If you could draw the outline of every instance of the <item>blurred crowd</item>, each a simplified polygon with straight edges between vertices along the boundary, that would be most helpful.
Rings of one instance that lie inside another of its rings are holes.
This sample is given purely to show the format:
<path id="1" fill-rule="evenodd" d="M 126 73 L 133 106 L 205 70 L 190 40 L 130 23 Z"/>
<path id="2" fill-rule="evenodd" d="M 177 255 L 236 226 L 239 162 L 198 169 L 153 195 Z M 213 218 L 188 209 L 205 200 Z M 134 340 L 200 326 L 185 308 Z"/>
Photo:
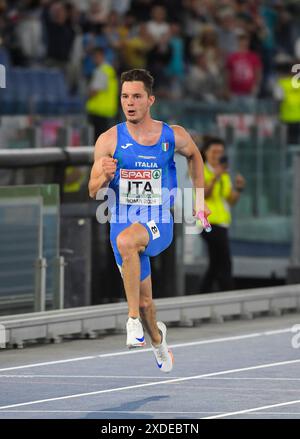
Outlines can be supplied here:
<path id="1" fill-rule="evenodd" d="M 0 43 L 6 50 L 14 66 L 54 66 L 62 69 L 72 92 L 81 92 L 83 84 L 87 84 L 92 77 L 95 66 L 93 52 L 96 47 L 103 48 L 106 61 L 114 67 L 117 73 L 130 68 L 148 68 L 156 79 L 156 93 L 161 96 L 174 97 L 186 96 L 211 102 L 221 99 L 234 99 L 271 96 L 277 61 L 300 62 L 300 1 L 264 0 L 89 0 L 0 0 Z"/>

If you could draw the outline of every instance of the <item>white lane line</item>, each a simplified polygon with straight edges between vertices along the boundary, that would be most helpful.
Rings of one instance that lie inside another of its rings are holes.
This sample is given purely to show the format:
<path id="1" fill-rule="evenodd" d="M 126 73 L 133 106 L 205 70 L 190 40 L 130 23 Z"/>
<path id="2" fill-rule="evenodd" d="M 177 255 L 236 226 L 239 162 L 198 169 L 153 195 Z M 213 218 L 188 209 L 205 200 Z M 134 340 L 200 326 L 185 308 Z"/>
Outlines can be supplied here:
<path id="1" fill-rule="evenodd" d="M 287 328 L 285 329 L 273 330 L 269 331 L 265 331 L 265 335 L 274 335 L 284 333 L 292 332 L 292 328 Z"/>
<path id="2" fill-rule="evenodd" d="M 160 414 L 158 415 L 177 414 L 189 415 L 197 414 L 218 414 L 222 412 L 214 411 L 200 411 L 196 412 L 190 411 L 186 412 L 160 411 L 116 411 L 110 410 L 112 411 L 90 410 L 3 410 L 0 414 L 5 413 L 22 413 L 23 415 L 26 413 L 86 413 L 91 414 L 97 413 L 120 414 Z M 300 412 L 264 412 L 263 415 L 274 415 L 278 416 L 280 415 L 291 416 L 300 415 Z M 262 412 L 252 412 L 251 415 L 262 415 Z"/>
<path id="3" fill-rule="evenodd" d="M 282 415 L 291 416 L 296 415 L 300 415 L 300 412 L 270 412 L 268 411 L 263 413 L 259 412 L 251 412 L 251 415 L 277 415 L 275 416 Z"/>
<path id="4" fill-rule="evenodd" d="M 143 349 L 129 350 L 110 353 L 90 356 L 73 358 L 46 362 L 34 363 L 19 366 L 15 366 L 3 368 L 0 369 L 0 372 L 3 372 L 11 370 L 17 370 L 35 367 L 38 367 L 52 365 L 66 363 L 76 361 L 82 361 L 99 358 L 104 358 L 117 356 L 139 354 L 152 351 L 152 348 Z M 176 348 L 193 346 L 234 341 L 265 336 L 268 335 L 277 335 L 282 333 L 291 332 L 291 328 L 286 328 L 281 330 L 277 330 L 275 334 L 271 334 L 266 332 L 245 334 L 245 335 L 225 337 L 212 339 L 202 340 L 193 342 L 181 343 L 169 345 L 172 349 Z"/>
<path id="5" fill-rule="evenodd" d="M 0 373 L 1 371 L 12 370 L 23 369 L 32 367 L 36 367 L 48 365 L 53 365 L 65 363 L 80 361 L 84 361 L 96 358 L 93 356 L 88 356 L 84 357 L 80 357 L 68 359 L 45 362 L 31 364 L 19 366 L 17 366 L 5 368 L 0 369 Z"/>
<path id="6" fill-rule="evenodd" d="M 164 384 L 169 384 L 188 381 L 211 376 L 215 376 L 241 372 L 252 370 L 256 370 L 260 369 L 286 365 L 291 364 L 300 363 L 300 359 L 292 360 L 280 362 L 263 364 L 254 366 L 247 367 L 216 372 L 186 377 L 153 382 L 133 385 L 129 386 L 113 388 L 96 391 L 63 396 L 59 397 L 50 398 L 14 404 L 4 406 L 0 406 L 0 410 L 17 407 L 30 405 L 61 400 L 64 400 L 103 394 L 135 389 L 154 386 Z"/>
<path id="7" fill-rule="evenodd" d="M 117 414 L 115 413 L 122 414 L 159 414 L 163 415 L 168 414 L 209 414 L 214 413 L 218 414 L 222 412 L 218 411 L 179 411 L 137 411 L 133 410 L 129 411 L 103 410 L 3 410 L 0 414 L 3 413 L 102 413 Z"/>
<path id="8" fill-rule="evenodd" d="M 275 377 L 207 377 L 209 378 L 204 378 L 204 380 L 237 380 L 239 381 L 244 380 L 246 381 L 251 380 L 256 381 L 254 380 L 263 381 L 300 381 L 300 378 L 296 378 L 282 377 L 283 378 Z M 17 374 L 16 377 L 18 376 Z"/>
<path id="9" fill-rule="evenodd" d="M 134 376 L 118 375 L 119 376 L 112 375 L 65 375 L 29 374 L 23 374 L 25 375 L 17 374 L 0 374 L 0 378 L 23 378 L 21 379 L 28 378 L 32 379 L 35 378 L 63 378 L 72 379 L 76 378 L 81 379 L 108 379 L 130 379 L 134 380 L 145 379 L 163 379 L 166 377 L 154 376 Z M 213 381 L 216 380 L 225 380 L 229 381 L 233 380 L 256 381 L 300 381 L 300 378 L 296 378 L 282 377 L 283 378 L 275 377 L 213 377 L 204 377 L 200 379 L 204 381 L 207 380 Z M 173 378 L 177 378 L 181 379 L 186 377 L 173 376 Z"/>
<path id="10" fill-rule="evenodd" d="M 157 376 L 135 376 L 117 375 L 119 376 L 113 375 L 58 375 L 36 374 L 26 374 L 22 375 L 18 374 L 13 375 L 9 374 L 2 374 L 1 373 L 0 378 L 68 378 L 72 379 L 75 378 L 82 379 L 80 378 L 86 379 L 90 378 L 93 379 L 97 378 L 102 379 L 131 379 L 135 380 L 144 379 L 165 379 L 165 377 Z M 175 377 L 175 376 L 172 378 L 183 378 L 181 377 Z"/>
<path id="11" fill-rule="evenodd" d="M 300 400 L 294 400 L 287 402 L 279 403 L 263 406 L 238 411 L 225 413 L 217 415 L 215 415 L 203 418 L 201 419 L 212 419 L 223 418 L 232 416 L 236 415 L 247 414 L 252 412 L 256 412 L 276 407 L 281 407 L 296 404 L 300 404 Z"/>

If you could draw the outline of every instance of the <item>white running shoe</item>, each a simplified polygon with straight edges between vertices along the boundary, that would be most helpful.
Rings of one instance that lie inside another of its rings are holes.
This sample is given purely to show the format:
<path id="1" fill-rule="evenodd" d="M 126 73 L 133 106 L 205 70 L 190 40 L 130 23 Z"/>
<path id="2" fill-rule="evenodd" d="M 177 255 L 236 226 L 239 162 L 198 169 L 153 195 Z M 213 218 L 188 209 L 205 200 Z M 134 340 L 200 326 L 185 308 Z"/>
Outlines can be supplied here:
<path id="1" fill-rule="evenodd" d="M 144 334 L 143 327 L 139 319 L 137 317 L 136 319 L 129 317 L 127 321 L 126 327 L 127 331 L 127 341 L 126 343 L 129 349 L 130 348 L 142 347 L 146 345 Z"/>
<path id="2" fill-rule="evenodd" d="M 173 355 L 171 351 L 168 347 L 166 340 L 166 334 L 167 330 L 166 325 L 162 322 L 157 322 L 158 327 L 162 333 L 162 340 L 161 344 L 157 346 L 153 346 L 151 342 L 151 345 L 152 349 L 155 355 L 156 359 L 157 366 L 161 369 L 160 370 L 167 373 L 171 371 L 173 367 L 174 359 Z"/>

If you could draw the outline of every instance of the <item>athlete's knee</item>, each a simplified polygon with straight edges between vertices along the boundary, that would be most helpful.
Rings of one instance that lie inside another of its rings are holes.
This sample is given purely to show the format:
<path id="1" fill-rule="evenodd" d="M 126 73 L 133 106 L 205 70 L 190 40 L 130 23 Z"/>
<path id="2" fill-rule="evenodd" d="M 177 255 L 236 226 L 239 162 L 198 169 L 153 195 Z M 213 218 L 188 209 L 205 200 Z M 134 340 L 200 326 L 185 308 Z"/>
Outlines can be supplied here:
<path id="1" fill-rule="evenodd" d="M 125 257 L 133 253 L 138 251 L 137 246 L 134 239 L 133 238 L 130 233 L 125 232 L 121 232 L 116 239 L 117 247 L 122 257 Z"/>
<path id="2" fill-rule="evenodd" d="M 145 297 L 141 297 L 139 306 L 140 314 L 142 315 L 146 314 L 149 309 L 153 307 L 153 299 L 151 298 Z"/>

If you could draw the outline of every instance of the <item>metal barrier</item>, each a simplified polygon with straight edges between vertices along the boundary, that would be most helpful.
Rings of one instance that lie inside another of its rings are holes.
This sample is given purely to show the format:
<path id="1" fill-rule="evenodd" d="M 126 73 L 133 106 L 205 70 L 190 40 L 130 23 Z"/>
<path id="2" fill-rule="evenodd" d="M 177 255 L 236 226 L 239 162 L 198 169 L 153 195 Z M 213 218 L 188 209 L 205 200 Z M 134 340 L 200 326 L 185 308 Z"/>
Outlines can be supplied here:
<path id="1" fill-rule="evenodd" d="M 91 164 L 93 161 L 94 148 L 86 146 L 79 147 L 71 147 L 61 148 L 57 147 L 45 148 L 34 148 L 36 149 L 29 148 L 18 150 L 4 149 L 0 149 L 0 168 L 5 169 L 22 168 L 27 167 L 32 168 L 47 165 L 72 165 Z"/>

